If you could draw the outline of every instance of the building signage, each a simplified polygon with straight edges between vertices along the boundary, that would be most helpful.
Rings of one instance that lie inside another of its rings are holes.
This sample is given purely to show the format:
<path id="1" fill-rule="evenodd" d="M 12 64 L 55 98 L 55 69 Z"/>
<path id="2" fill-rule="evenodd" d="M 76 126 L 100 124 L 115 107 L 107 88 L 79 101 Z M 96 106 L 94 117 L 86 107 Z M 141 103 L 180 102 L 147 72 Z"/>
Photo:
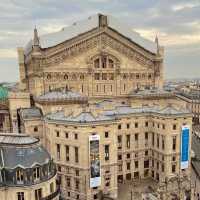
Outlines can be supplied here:
<path id="1" fill-rule="evenodd" d="M 100 140 L 100 136 L 98 135 L 93 135 L 89 136 L 89 147 L 90 153 L 89 151 L 90 157 L 90 186 L 91 188 L 100 186 L 101 184 L 101 179 L 100 162 L 99 145 Z"/>
<path id="2" fill-rule="evenodd" d="M 181 169 L 185 169 L 189 167 L 189 145 L 190 135 L 190 131 L 189 126 L 184 126 L 182 127 L 181 140 Z"/>

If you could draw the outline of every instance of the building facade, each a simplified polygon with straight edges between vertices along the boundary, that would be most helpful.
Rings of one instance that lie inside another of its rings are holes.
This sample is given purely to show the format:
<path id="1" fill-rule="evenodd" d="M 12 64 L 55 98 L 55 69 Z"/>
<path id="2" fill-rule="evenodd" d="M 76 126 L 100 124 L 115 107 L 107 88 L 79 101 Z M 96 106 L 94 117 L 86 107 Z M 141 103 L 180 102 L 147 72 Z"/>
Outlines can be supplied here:
<path id="1" fill-rule="evenodd" d="M 36 28 L 34 32 L 34 37 L 25 48 L 18 48 L 20 72 L 21 86 L 25 91 L 31 91 L 32 95 L 37 96 L 59 88 L 71 89 L 91 97 L 120 96 L 127 95 L 131 90 L 139 88 L 146 88 L 157 87 L 161 88 L 163 84 L 163 48 L 159 46 L 158 41 L 152 42 L 142 38 L 138 33 L 131 31 L 129 27 L 120 23 L 114 18 L 110 16 L 106 16 L 99 14 L 82 21 L 73 24 L 72 26 L 65 28 L 60 32 L 39 37 Z"/>
<path id="2" fill-rule="evenodd" d="M 29 136 L 22 134 L 16 134 L 2 133 L 0 136 L 0 148 L 1 152 L 0 173 L 0 194 L 2 200 L 59 200 L 59 191 L 56 184 L 56 168 L 54 163 L 47 151 L 39 144 L 39 140 Z"/>
<path id="3" fill-rule="evenodd" d="M 8 93 L 7 89 L 1 86 L 0 87 L 0 132 L 10 132 L 11 130 L 11 124 L 9 112 L 8 101 Z"/>
<path id="4" fill-rule="evenodd" d="M 10 93 L 9 102 L 12 123 L 19 132 L 26 132 L 37 138 L 39 138 L 55 160 L 57 165 L 58 177 L 63 199 L 71 200 L 76 199 L 98 199 L 100 193 L 114 199 L 118 199 L 119 185 L 130 181 L 137 182 L 147 179 L 154 181 L 157 185 L 156 193 L 159 195 L 158 199 L 167 199 L 170 195 L 179 193 L 181 197 L 185 196 L 187 191 L 191 191 L 190 184 L 190 158 L 192 122 L 192 116 L 186 109 L 185 103 L 179 100 L 175 94 L 163 90 L 163 69 L 164 49 L 159 45 L 157 37 L 154 43 L 147 40 L 111 16 L 98 14 L 85 20 L 75 23 L 71 26 L 63 29 L 59 32 L 42 36 L 38 35 L 37 29 L 34 30 L 34 38 L 23 48 L 18 48 L 20 75 L 20 86 L 18 91 Z M 175 184 L 171 190 L 165 192 L 160 186 L 173 178 L 188 180 L 184 187 Z M 181 164 L 182 154 L 182 136 L 184 128 L 188 130 L 186 147 L 187 159 L 183 168 Z"/>

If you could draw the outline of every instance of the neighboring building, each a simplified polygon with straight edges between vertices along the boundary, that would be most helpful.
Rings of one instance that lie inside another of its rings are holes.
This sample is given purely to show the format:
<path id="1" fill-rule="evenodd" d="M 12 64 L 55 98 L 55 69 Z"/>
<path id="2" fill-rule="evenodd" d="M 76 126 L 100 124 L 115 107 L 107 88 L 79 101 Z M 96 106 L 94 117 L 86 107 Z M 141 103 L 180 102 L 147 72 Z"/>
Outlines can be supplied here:
<path id="1" fill-rule="evenodd" d="M 11 124 L 9 112 L 8 99 L 8 91 L 5 87 L 1 86 L 0 87 L 0 132 L 10 132 L 11 130 Z"/>
<path id="2" fill-rule="evenodd" d="M 110 101 L 105 104 L 105 102 L 97 103 L 94 108 L 83 107 L 82 109 L 71 111 L 68 109 L 45 116 L 46 146 L 57 162 L 58 168 L 58 173 L 62 178 L 61 185 L 63 193 L 66 199 L 97 199 L 97 195 L 100 190 L 105 194 L 117 200 L 118 190 L 118 184 L 128 180 L 137 181 L 149 178 L 162 183 L 168 178 L 177 175 L 190 177 L 190 167 L 185 170 L 180 170 L 180 142 L 182 126 L 187 125 L 192 126 L 192 115 L 186 111 L 180 111 L 172 107 L 167 107 L 160 109 L 156 107 L 142 107 L 134 108 L 124 105 L 112 105 Z M 97 187 L 92 187 L 90 180 L 91 176 L 90 166 L 91 166 L 89 154 L 90 150 L 89 138 L 96 134 L 100 137 L 99 144 L 99 155 L 101 167 L 101 184 Z M 190 185 L 188 182 L 186 188 L 190 190 Z"/>
<path id="3" fill-rule="evenodd" d="M 79 199 L 98 199 L 98 193 L 118 199 L 119 185 L 123 182 L 144 180 L 149 178 L 157 184 L 157 188 L 173 178 L 181 184 L 183 179 L 188 181 L 183 187 L 178 184 L 174 185 L 171 190 L 165 191 L 161 188 L 157 192 L 161 199 L 176 193 L 184 196 L 185 192 L 190 190 L 190 158 L 192 123 L 192 115 L 187 111 L 185 102 L 180 100 L 175 94 L 163 90 L 163 69 L 164 49 L 159 46 L 158 39 L 152 42 L 142 38 L 139 34 L 134 32 L 127 26 L 119 22 L 114 17 L 98 14 L 80 22 L 75 23 L 59 32 L 39 37 L 36 28 L 34 32 L 34 37 L 25 48 L 19 48 L 20 88 L 13 91 L 9 94 L 9 106 L 13 129 L 22 132 L 27 132 L 40 139 L 57 163 L 59 183 L 60 181 L 63 198 L 68 200 Z M 185 145 L 181 145 L 181 139 L 185 128 L 187 136 Z M 183 150 L 189 155 L 185 157 L 184 166 L 181 161 Z"/>
<path id="4" fill-rule="evenodd" d="M 185 102 L 187 109 L 191 111 L 193 114 L 193 119 L 194 125 L 199 125 L 200 123 L 200 86 L 199 82 L 194 82 L 196 83 L 191 82 L 193 83 L 188 83 L 184 85 L 181 85 L 175 89 L 177 90 L 176 93 L 178 98 Z"/>
<path id="5" fill-rule="evenodd" d="M 40 144 L 38 139 L 22 134 L 12 134 L 7 133 L 3 134 L 0 134 L 0 193 L 0 199 L 3 200 L 59 200 L 59 191 L 56 184 L 56 168 L 54 163 L 51 157 L 47 151 Z"/>
<path id="6" fill-rule="evenodd" d="M 193 113 L 193 121 L 195 125 L 199 125 L 200 123 L 200 91 L 196 92 L 198 93 L 179 93 L 178 92 L 177 97 L 180 99 L 184 102 L 186 103 L 186 107 L 189 111 Z"/>

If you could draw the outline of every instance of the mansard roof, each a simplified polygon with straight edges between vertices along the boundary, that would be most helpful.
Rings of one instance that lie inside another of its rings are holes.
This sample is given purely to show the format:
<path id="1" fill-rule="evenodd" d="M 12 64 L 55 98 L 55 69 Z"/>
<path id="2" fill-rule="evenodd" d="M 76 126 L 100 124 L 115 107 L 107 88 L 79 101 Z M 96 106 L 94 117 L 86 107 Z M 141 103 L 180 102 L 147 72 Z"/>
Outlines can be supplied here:
<path id="1" fill-rule="evenodd" d="M 171 116 L 180 116 L 191 115 L 191 114 L 188 110 L 182 109 L 177 109 L 171 106 L 170 105 L 163 108 L 161 108 L 157 106 L 149 106 L 135 107 L 131 107 L 127 105 L 122 105 L 124 106 L 117 106 L 114 108 L 109 110 L 102 108 L 101 107 L 101 112 L 96 111 L 98 112 L 94 115 L 95 111 L 93 110 L 85 112 L 84 110 L 76 115 L 73 114 L 73 112 L 69 115 L 66 116 L 64 111 L 61 111 L 47 115 L 45 118 L 48 121 L 54 122 L 69 123 L 90 123 L 95 122 L 110 121 L 115 121 L 122 116 L 129 115 L 136 115 L 141 114 L 152 115 Z"/>
<path id="2" fill-rule="evenodd" d="M 17 167 L 26 168 L 31 168 L 35 166 L 36 165 L 43 165 L 50 161 L 52 159 L 51 158 L 48 152 L 39 144 L 39 140 L 35 138 L 22 134 L 10 134 L 6 133 L 4 134 L 0 134 L 0 153 L 1 151 L 0 158 L 0 167 L 2 168 L 13 169 Z"/>
<path id="3" fill-rule="evenodd" d="M 87 97 L 77 92 L 71 91 L 67 90 L 69 91 L 54 91 L 48 92 L 35 98 L 36 101 L 41 102 L 48 102 L 49 104 L 49 102 L 66 101 L 87 101 Z"/>
<path id="4" fill-rule="evenodd" d="M 40 119 L 42 117 L 42 113 L 40 109 L 36 107 L 32 107 L 30 108 L 21 108 L 20 110 L 20 114 L 22 118 L 22 119 L 26 120 L 27 119 Z"/>
<path id="5" fill-rule="evenodd" d="M 0 147 L 1 152 L 1 156 L 4 164 L 3 166 L 4 168 L 13 169 L 18 167 L 25 168 L 32 168 L 36 165 L 40 165 L 41 166 L 47 163 L 51 160 L 50 156 L 46 150 L 43 147 L 39 146 L 33 146 L 35 147 L 27 148 L 20 148 L 12 147 L 8 148 L 4 147 Z"/>
<path id="6" fill-rule="evenodd" d="M 74 114 L 68 115 L 70 116 L 65 116 L 65 115 L 64 111 L 59 111 L 61 112 L 54 113 L 47 116 L 46 117 L 47 120 L 54 121 L 72 122 L 85 123 L 93 122 L 97 122 L 113 120 L 113 117 L 108 116 L 104 115 L 102 115 L 94 116 L 92 112 L 83 112 L 75 116 L 72 115 Z"/>
<path id="7" fill-rule="evenodd" d="M 44 35 L 40 36 L 39 39 L 40 47 L 43 48 L 49 48 L 55 46 L 75 37 L 99 27 L 100 21 L 101 14 L 98 14 L 91 16 L 84 20 L 73 23 L 72 25 L 64 28 L 61 31 Z M 134 43 L 150 52 L 154 53 L 155 55 L 157 52 L 157 44 L 140 36 L 140 34 L 132 30 L 132 28 L 128 25 L 119 21 L 119 20 L 114 17 L 107 15 L 107 26 L 113 30 L 117 32 L 133 42 Z M 27 45 L 25 48 L 25 54 L 29 53 L 31 51 L 33 44 L 33 40 L 31 40 Z"/>

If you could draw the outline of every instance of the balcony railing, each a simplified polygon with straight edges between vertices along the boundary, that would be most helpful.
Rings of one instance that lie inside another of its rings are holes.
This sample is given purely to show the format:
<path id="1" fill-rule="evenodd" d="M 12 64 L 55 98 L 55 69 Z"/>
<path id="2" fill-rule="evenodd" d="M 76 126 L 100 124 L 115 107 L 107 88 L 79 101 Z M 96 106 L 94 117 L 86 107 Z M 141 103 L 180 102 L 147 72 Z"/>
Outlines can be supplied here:
<path id="1" fill-rule="evenodd" d="M 53 193 L 52 193 L 49 195 L 40 199 L 41 200 L 52 200 L 56 197 L 58 197 L 60 193 L 60 189 L 59 188 Z"/>

